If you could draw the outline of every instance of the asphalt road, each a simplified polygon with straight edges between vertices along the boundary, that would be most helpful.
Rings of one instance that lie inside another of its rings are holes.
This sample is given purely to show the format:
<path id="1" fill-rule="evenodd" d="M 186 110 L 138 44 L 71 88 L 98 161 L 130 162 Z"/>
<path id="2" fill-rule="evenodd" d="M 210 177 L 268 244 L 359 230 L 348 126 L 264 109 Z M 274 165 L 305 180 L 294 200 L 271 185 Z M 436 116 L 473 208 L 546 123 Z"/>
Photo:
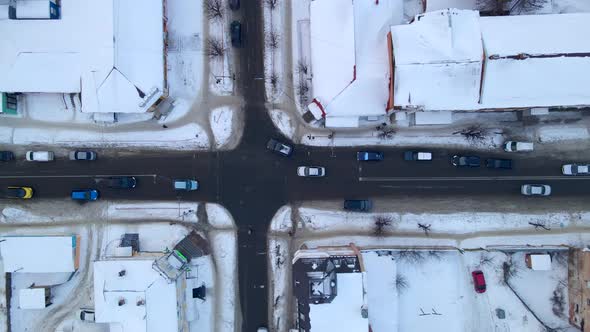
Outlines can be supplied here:
<path id="1" fill-rule="evenodd" d="M 497 156 L 514 158 L 514 170 L 459 169 L 450 165 L 450 157 L 458 151 L 432 150 L 435 160 L 428 162 L 407 162 L 402 159 L 402 149 L 378 148 L 385 153 L 385 161 L 373 163 L 356 161 L 356 148 L 316 148 L 296 145 L 293 157 L 287 158 L 265 151 L 265 143 L 270 137 L 281 138 L 265 110 L 264 81 L 255 78 L 263 77 L 263 33 L 261 7 L 257 6 L 242 6 L 244 48 L 238 50 L 240 69 L 237 81 L 245 100 L 246 124 L 242 141 L 236 149 L 228 152 L 194 153 L 163 152 L 139 153 L 118 152 L 114 158 L 102 158 L 100 149 L 98 161 L 91 162 L 69 162 L 66 156 L 58 156 L 56 162 L 46 163 L 25 162 L 23 156 L 18 156 L 19 161 L 0 165 L 0 189 L 14 185 L 35 187 L 35 199 L 52 198 L 67 198 L 73 188 L 98 188 L 103 199 L 170 200 L 185 200 L 215 202 L 223 205 L 231 212 L 238 226 L 238 251 L 240 304 L 242 311 L 242 330 L 250 332 L 267 325 L 268 312 L 266 238 L 267 225 L 279 207 L 290 202 L 310 200 L 342 200 L 346 198 L 409 197 L 446 197 L 492 199 L 499 196 L 510 197 L 524 205 L 531 200 L 519 194 L 520 186 L 525 183 L 543 183 L 552 185 L 554 196 L 584 200 L 590 195 L 590 178 L 572 178 L 559 175 L 562 161 L 532 154 L 479 154 L 482 158 Z M 103 178 L 116 175 L 134 175 L 138 180 L 138 187 L 132 190 L 108 189 Z M 296 175 L 296 167 L 301 165 L 315 165 L 327 167 L 327 177 L 318 179 L 301 178 Z M 172 179 L 193 178 L 200 180 L 200 191 L 179 193 L 172 189 Z M 475 154 L 468 151 L 460 151 L 464 154 Z"/>

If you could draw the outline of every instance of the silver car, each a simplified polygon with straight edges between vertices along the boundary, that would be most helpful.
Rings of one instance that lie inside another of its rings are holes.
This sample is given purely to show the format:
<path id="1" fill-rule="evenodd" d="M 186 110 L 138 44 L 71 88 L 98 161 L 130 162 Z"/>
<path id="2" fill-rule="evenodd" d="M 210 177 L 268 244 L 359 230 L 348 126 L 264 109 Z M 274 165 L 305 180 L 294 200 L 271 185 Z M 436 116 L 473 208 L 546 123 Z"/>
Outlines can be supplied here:
<path id="1" fill-rule="evenodd" d="M 537 184 L 525 184 L 521 186 L 521 193 L 526 196 L 549 196 L 551 193 L 551 188 L 549 185 Z"/>
<path id="2" fill-rule="evenodd" d="M 589 168 L 590 170 L 590 165 L 586 164 L 564 164 L 562 167 L 562 174 L 565 175 L 589 175 L 590 173 Z"/>
<path id="3" fill-rule="evenodd" d="M 312 166 L 301 166 L 297 168 L 297 172 L 298 176 L 305 177 L 321 177 L 325 176 L 325 169 L 324 167 Z"/>

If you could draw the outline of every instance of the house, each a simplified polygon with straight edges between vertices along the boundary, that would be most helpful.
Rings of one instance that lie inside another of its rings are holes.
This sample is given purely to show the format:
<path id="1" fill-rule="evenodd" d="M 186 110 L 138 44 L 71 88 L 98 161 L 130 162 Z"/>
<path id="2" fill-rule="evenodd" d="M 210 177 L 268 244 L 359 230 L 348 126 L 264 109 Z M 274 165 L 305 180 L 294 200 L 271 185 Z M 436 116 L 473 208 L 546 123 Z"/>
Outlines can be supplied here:
<path id="1" fill-rule="evenodd" d="M 73 273 L 78 269 L 80 257 L 80 247 L 79 243 L 80 239 L 79 235 L 56 236 L 41 236 L 7 236 L 0 238 L 0 255 L 2 259 L 5 273 Z"/>
<path id="2" fill-rule="evenodd" d="M 165 0 L 60 0 L 60 18 L 34 19 L 11 19 L 9 15 L 0 15 L 0 28 L 3 44 L 0 50 L 0 93 L 22 93 L 23 99 L 30 93 L 69 94 L 68 98 L 76 109 L 85 112 L 113 116 L 117 113 L 140 113 L 150 111 L 167 96 L 165 38 L 166 33 L 165 18 Z M 27 1 L 18 0 L 15 14 L 19 13 L 19 3 L 30 3 L 47 5 L 48 1 Z M 9 10 L 1 6 L 0 10 Z"/>
<path id="3" fill-rule="evenodd" d="M 498 17 L 480 17 L 478 12 L 469 10 L 447 9 L 417 15 L 412 23 L 406 25 L 392 26 L 388 36 L 391 77 L 388 106 L 388 110 L 417 111 L 467 111 L 520 109 L 590 105 L 590 91 L 585 88 L 590 82 L 590 40 L 586 37 L 590 30 L 590 14 L 525 15 Z"/>
<path id="4" fill-rule="evenodd" d="M 377 3 L 369 1 L 337 0 L 315 0 L 310 2 L 310 29 L 312 84 L 312 102 L 308 107 L 308 113 L 318 120 L 325 119 L 325 127 L 355 127 L 379 124 L 387 120 L 386 105 L 387 100 L 388 60 L 384 52 L 386 41 L 378 37 L 382 31 L 391 25 L 392 16 L 395 12 L 393 0 L 381 0 Z"/>

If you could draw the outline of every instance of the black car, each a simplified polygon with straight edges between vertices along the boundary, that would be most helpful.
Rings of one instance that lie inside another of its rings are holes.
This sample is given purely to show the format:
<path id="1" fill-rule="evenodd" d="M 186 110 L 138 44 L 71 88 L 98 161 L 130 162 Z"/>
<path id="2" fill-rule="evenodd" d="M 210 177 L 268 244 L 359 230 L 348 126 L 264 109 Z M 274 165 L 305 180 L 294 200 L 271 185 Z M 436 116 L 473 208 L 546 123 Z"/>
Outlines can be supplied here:
<path id="1" fill-rule="evenodd" d="M 231 10 L 239 10 L 240 6 L 240 0 L 229 0 L 229 6 Z"/>
<path id="2" fill-rule="evenodd" d="M 381 161 L 384 159 L 384 155 L 382 152 L 376 151 L 360 151 L 358 152 L 357 153 L 357 160 L 360 161 Z"/>
<path id="3" fill-rule="evenodd" d="M 293 153 L 293 148 L 290 146 L 286 144 L 280 142 L 274 139 L 270 139 L 267 143 L 266 148 L 276 153 L 280 154 L 284 156 L 289 156 Z"/>
<path id="4" fill-rule="evenodd" d="M 480 157 L 476 156 L 466 156 L 454 155 L 451 159 L 452 166 L 453 165 L 457 167 L 480 167 Z"/>
<path id="5" fill-rule="evenodd" d="M 108 180 L 108 186 L 109 188 L 122 189 L 131 189 L 136 187 L 137 183 L 136 178 L 134 177 L 110 177 Z"/>
<path id="6" fill-rule="evenodd" d="M 344 210 L 363 212 L 366 212 L 371 210 L 372 206 L 372 201 L 368 200 L 345 200 L 344 203 Z"/>
<path id="7" fill-rule="evenodd" d="M 491 158 L 486 160 L 486 168 L 503 169 L 512 169 L 512 160 L 508 159 L 499 159 Z"/>
<path id="8" fill-rule="evenodd" d="M 0 151 L 0 161 L 10 161 L 14 160 L 14 156 L 13 152 L 9 151 Z"/>
<path id="9" fill-rule="evenodd" d="M 242 45 L 241 23 L 237 21 L 233 21 L 230 26 L 231 44 L 235 47 L 241 47 Z"/>

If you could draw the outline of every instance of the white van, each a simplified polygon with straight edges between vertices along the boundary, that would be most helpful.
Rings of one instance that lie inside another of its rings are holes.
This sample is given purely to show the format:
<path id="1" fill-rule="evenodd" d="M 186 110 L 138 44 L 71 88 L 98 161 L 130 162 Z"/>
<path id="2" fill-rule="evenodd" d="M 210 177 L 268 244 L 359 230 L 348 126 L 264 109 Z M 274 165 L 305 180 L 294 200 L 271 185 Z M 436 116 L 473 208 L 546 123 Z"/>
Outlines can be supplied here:
<path id="1" fill-rule="evenodd" d="M 26 160 L 29 161 L 49 162 L 54 160 L 54 153 L 51 151 L 28 151 L 26 154 Z"/>
<path id="2" fill-rule="evenodd" d="M 504 151 L 509 152 L 528 152 L 533 151 L 534 146 L 532 142 L 528 142 L 506 141 L 503 146 L 504 147 Z"/>

